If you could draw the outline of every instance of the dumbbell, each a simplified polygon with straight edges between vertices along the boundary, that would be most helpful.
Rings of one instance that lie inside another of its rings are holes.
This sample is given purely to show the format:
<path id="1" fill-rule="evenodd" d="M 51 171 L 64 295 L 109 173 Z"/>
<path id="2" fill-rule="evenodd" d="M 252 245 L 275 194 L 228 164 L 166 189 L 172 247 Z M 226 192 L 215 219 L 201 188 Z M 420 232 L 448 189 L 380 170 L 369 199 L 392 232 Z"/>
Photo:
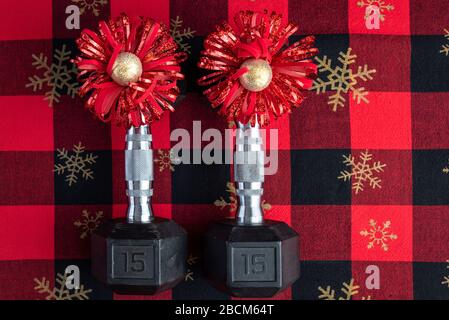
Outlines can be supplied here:
<path id="1" fill-rule="evenodd" d="M 187 235 L 183 228 L 171 220 L 155 217 L 152 212 L 151 199 L 153 192 L 153 155 L 151 147 L 152 137 L 147 124 L 139 127 L 131 127 L 126 133 L 125 166 L 126 192 L 129 202 L 127 213 L 127 218 L 110 220 L 100 226 L 94 231 L 91 239 L 92 271 L 94 277 L 117 293 L 124 294 L 154 294 L 173 287 L 185 278 L 186 266 Z"/>
<path id="2" fill-rule="evenodd" d="M 211 284 L 221 290 L 237 297 L 270 297 L 287 288 L 299 278 L 300 267 L 298 234 L 283 222 L 264 219 L 261 204 L 261 197 L 263 193 L 264 173 L 264 154 L 259 127 L 257 119 L 253 127 L 250 123 L 244 125 L 239 122 L 236 131 L 236 139 L 234 157 L 234 179 L 239 203 L 235 219 L 227 219 L 213 223 L 206 232 L 203 251 L 204 257 L 203 272 Z"/>

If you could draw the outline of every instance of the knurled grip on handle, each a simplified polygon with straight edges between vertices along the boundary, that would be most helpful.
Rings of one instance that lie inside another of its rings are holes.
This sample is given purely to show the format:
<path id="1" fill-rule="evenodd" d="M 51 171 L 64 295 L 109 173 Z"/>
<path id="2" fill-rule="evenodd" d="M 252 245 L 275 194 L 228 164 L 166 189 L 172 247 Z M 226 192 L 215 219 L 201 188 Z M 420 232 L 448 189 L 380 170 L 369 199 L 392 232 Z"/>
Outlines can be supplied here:
<path id="1" fill-rule="evenodd" d="M 126 135 L 125 164 L 125 177 L 127 188 L 126 193 L 129 200 L 128 212 L 127 213 L 128 221 L 132 223 L 149 223 L 153 218 L 151 207 L 151 197 L 153 193 L 152 183 L 154 178 L 153 171 L 153 151 L 151 148 L 152 137 L 147 126 L 133 127 L 129 128 Z"/>
<path id="2" fill-rule="evenodd" d="M 263 223 L 263 213 L 261 207 L 261 197 L 263 193 L 264 171 L 264 156 L 263 143 L 258 123 L 256 122 L 255 126 L 251 126 L 249 123 L 245 125 L 239 123 L 236 133 L 236 139 L 234 157 L 234 178 L 236 187 L 236 191 L 239 201 L 239 205 L 236 218 L 239 223 L 247 225 L 255 225 Z"/>
<path id="3" fill-rule="evenodd" d="M 153 153 L 151 149 L 149 150 L 125 150 L 125 164 L 126 162 L 125 171 L 125 179 L 128 181 L 138 181 L 140 180 L 153 181 Z"/>

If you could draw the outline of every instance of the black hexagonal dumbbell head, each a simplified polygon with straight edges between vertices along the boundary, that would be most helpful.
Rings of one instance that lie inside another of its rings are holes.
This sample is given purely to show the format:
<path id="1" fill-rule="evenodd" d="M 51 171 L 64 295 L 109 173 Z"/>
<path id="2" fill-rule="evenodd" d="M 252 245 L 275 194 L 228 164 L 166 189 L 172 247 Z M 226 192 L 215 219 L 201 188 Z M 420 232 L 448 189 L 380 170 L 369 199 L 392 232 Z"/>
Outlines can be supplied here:
<path id="1" fill-rule="evenodd" d="M 299 249 L 298 234 L 285 223 L 266 219 L 262 225 L 240 225 L 235 220 L 227 219 L 215 223 L 209 228 L 205 236 L 203 267 L 206 276 L 212 285 L 236 297 L 270 297 L 287 288 L 299 278 Z"/>
<path id="2" fill-rule="evenodd" d="M 184 279 L 186 271 L 186 259 L 187 235 L 183 228 L 171 220 L 156 218 L 150 223 L 129 223 L 124 219 L 117 219 L 107 222 L 94 231 L 92 238 L 92 273 L 100 281 L 117 293 L 134 294 L 154 294 L 172 287 Z"/>

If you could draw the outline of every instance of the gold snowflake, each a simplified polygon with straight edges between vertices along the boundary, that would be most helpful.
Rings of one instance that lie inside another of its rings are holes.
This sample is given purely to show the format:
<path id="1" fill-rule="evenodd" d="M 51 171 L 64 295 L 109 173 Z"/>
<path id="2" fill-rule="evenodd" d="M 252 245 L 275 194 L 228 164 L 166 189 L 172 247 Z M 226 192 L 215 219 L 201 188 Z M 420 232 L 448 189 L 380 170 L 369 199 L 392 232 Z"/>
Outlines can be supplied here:
<path id="1" fill-rule="evenodd" d="M 441 48 L 439 52 L 443 54 L 445 54 L 445 56 L 448 56 L 449 54 L 449 44 L 445 44 L 441 45 Z M 445 29 L 444 30 L 445 33 L 444 36 L 449 42 L 449 30 Z"/>
<path id="2" fill-rule="evenodd" d="M 447 166 L 445 166 L 442 170 L 443 173 L 448 174 L 449 174 L 449 167 Z M 449 159 L 448 162 L 449 164 Z"/>
<path id="3" fill-rule="evenodd" d="M 158 158 L 153 161 L 158 164 L 159 168 L 160 173 L 161 172 L 168 168 L 171 172 L 175 170 L 174 165 L 176 165 L 180 164 L 181 160 L 173 154 L 172 150 L 168 151 L 165 151 L 159 148 L 158 153 Z"/>
<path id="4" fill-rule="evenodd" d="M 58 175 L 66 173 L 66 182 L 68 182 L 69 186 L 77 182 L 80 173 L 85 180 L 93 179 L 93 171 L 87 166 L 95 163 L 98 156 L 95 156 L 91 153 L 84 155 L 85 147 L 79 141 L 78 145 L 74 145 L 70 155 L 68 151 L 64 148 L 60 149 L 57 149 L 57 156 L 62 163 L 56 164 L 54 170 Z"/>
<path id="5" fill-rule="evenodd" d="M 318 289 L 321 293 L 318 297 L 318 299 L 325 300 L 351 300 L 351 298 L 355 296 L 359 293 L 358 288 L 359 290 L 360 286 L 355 284 L 353 279 L 351 278 L 349 282 L 350 283 L 343 282 L 343 286 L 341 289 L 342 295 L 337 298 L 335 295 L 335 290 L 334 290 L 329 286 L 327 286 L 325 290 L 320 286 L 319 285 Z M 370 296 L 366 297 L 362 297 L 362 300 L 371 300 Z"/>
<path id="6" fill-rule="evenodd" d="M 449 276 L 444 276 L 443 278 L 443 282 L 442 280 L 441 284 L 446 285 L 447 285 L 449 289 Z M 447 269 L 449 269 L 449 260 L 445 261 L 448 263 Z"/>
<path id="7" fill-rule="evenodd" d="M 80 13 L 81 15 L 85 13 L 86 11 L 90 10 L 96 16 L 98 16 L 100 11 L 100 7 L 102 7 L 107 4 L 107 0 L 72 0 L 72 2 L 77 4 L 80 8 Z"/>
<path id="8" fill-rule="evenodd" d="M 34 280 L 37 285 L 33 288 L 39 293 L 43 293 L 47 294 L 45 298 L 47 300 L 85 300 L 89 299 L 88 294 L 93 290 L 89 289 L 85 289 L 84 285 L 80 285 L 79 289 L 69 290 L 66 285 L 67 275 L 58 273 L 55 281 L 59 285 L 52 288 L 50 286 L 50 281 L 44 277 L 40 280 L 36 278 Z"/>
<path id="9" fill-rule="evenodd" d="M 189 256 L 187 260 L 187 264 L 190 266 L 191 266 L 197 263 L 198 259 L 198 257 L 194 256 L 191 254 L 189 254 Z"/>
<path id="10" fill-rule="evenodd" d="M 360 231 L 360 236 L 368 237 L 369 241 L 367 246 L 368 250 L 379 244 L 384 251 L 388 251 L 389 247 L 387 242 L 391 240 L 395 240 L 399 237 L 397 235 L 390 232 L 391 225 L 391 221 L 386 221 L 381 225 L 377 225 L 377 221 L 370 219 L 369 224 L 370 228 Z"/>
<path id="11" fill-rule="evenodd" d="M 356 195 L 359 192 L 364 190 L 364 182 L 369 181 L 370 186 L 374 189 L 377 188 L 381 188 L 381 179 L 373 175 L 376 173 L 383 172 L 386 164 L 381 164 L 380 161 L 373 162 L 372 164 L 368 163 L 372 160 L 372 156 L 367 150 L 360 153 L 358 162 L 356 162 L 355 157 L 350 154 L 348 155 L 343 155 L 343 162 L 347 167 L 351 167 L 350 171 L 345 170 L 340 172 L 340 176 L 338 176 L 338 179 L 343 179 L 343 181 L 350 181 L 352 178 L 352 189 L 354 189 Z"/>
<path id="12" fill-rule="evenodd" d="M 382 22 L 383 21 L 385 20 L 385 16 L 384 12 L 386 11 L 390 11 L 394 10 L 394 6 L 390 4 L 386 4 L 386 2 L 381 0 L 366 0 L 366 2 L 363 0 L 362 1 L 358 1 L 357 4 L 360 7 L 367 7 L 371 5 L 373 5 L 379 8 L 380 16 L 379 14 L 379 18 Z M 365 16 L 365 20 L 369 17 Z"/>
<path id="13" fill-rule="evenodd" d="M 66 66 L 69 59 L 71 52 L 67 50 L 65 45 L 63 45 L 61 50 L 55 48 L 55 52 L 53 56 L 54 61 L 50 66 L 48 63 L 48 58 L 41 53 L 37 57 L 34 53 L 32 57 L 34 61 L 32 64 L 37 70 L 43 70 L 43 76 L 34 75 L 28 78 L 29 82 L 25 87 L 31 87 L 34 92 L 41 90 L 44 85 L 50 89 L 45 92 L 45 96 L 44 100 L 48 101 L 50 108 L 55 104 L 54 103 L 60 101 L 61 94 L 65 93 L 73 98 L 74 98 L 78 88 L 78 83 L 74 80 L 78 73 L 75 65 Z"/>
<path id="14" fill-rule="evenodd" d="M 372 74 L 376 73 L 376 69 L 368 69 L 368 65 L 359 66 L 356 72 L 354 73 L 350 66 L 355 63 L 356 54 L 351 54 L 352 49 L 348 47 L 346 53 L 340 52 L 339 54 L 338 61 L 342 64 L 333 68 L 331 59 L 324 55 L 322 59 L 319 57 L 315 57 L 315 59 L 318 63 L 318 71 L 327 73 L 327 79 L 323 80 L 320 78 L 315 79 L 311 90 L 316 90 L 317 94 L 326 92 L 328 89 L 336 92 L 329 97 L 328 104 L 332 106 L 333 112 L 337 111 L 338 107 L 343 107 L 346 100 L 343 95 L 351 91 L 354 100 L 356 100 L 358 105 L 362 101 L 369 103 L 367 97 L 368 93 L 364 87 L 357 87 L 359 79 L 364 81 L 373 80 Z"/>
<path id="15" fill-rule="evenodd" d="M 194 256 L 191 254 L 190 253 L 187 259 L 187 265 L 189 266 L 184 280 L 187 282 L 188 281 L 194 281 L 194 272 L 192 271 L 190 267 L 196 264 L 198 259 L 198 257 Z"/>
<path id="16" fill-rule="evenodd" d="M 194 281 L 193 275 L 194 275 L 193 271 L 190 270 L 192 269 L 188 269 L 185 275 L 185 282 L 192 281 Z"/>
<path id="17" fill-rule="evenodd" d="M 444 280 L 443 278 L 444 281 L 440 282 L 443 284 L 447 284 L 447 285 L 449 289 L 449 276 L 444 276 Z"/>
<path id="18" fill-rule="evenodd" d="M 229 213 L 233 213 L 237 210 L 238 202 L 236 194 L 236 189 L 234 183 L 230 182 L 228 182 L 226 186 L 226 190 L 229 194 L 228 199 L 229 197 L 229 202 L 227 201 L 222 197 L 214 201 L 214 205 L 223 209 L 229 206 Z M 266 213 L 270 211 L 272 207 L 271 204 L 268 203 L 264 200 L 262 200 L 261 206 L 264 213 Z"/>
<path id="19" fill-rule="evenodd" d="M 193 38 L 196 31 L 192 30 L 191 29 L 190 27 L 182 29 L 183 20 L 178 16 L 177 15 L 175 19 L 171 19 L 171 27 L 170 29 L 171 35 L 177 44 L 179 45 L 180 49 L 188 53 L 191 53 L 190 48 L 191 50 L 191 47 L 185 40 Z"/>
<path id="20" fill-rule="evenodd" d="M 82 218 L 74 222 L 75 226 L 81 229 L 80 239 L 84 239 L 94 231 L 100 224 L 103 217 L 103 211 L 97 211 L 96 210 L 95 215 L 91 215 L 88 210 L 83 210 L 82 213 Z"/>

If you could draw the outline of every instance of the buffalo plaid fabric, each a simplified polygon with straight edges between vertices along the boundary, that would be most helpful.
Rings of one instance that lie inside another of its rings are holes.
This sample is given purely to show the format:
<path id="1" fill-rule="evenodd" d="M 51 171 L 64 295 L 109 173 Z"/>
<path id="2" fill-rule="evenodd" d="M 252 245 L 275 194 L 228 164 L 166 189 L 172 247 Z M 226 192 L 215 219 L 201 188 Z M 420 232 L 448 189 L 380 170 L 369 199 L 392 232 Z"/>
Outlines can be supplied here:
<path id="1" fill-rule="evenodd" d="M 300 234 L 301 277 L 293 286 L 273 299 L 351 298 L 356 299 L 449 299 L 449 176 L 449 59 L 443 45 L 448 44 L 444 29 L 449 27 L 449 1 L 291 0 L 195 0 L 111 0 L 107 1 L 24 0 L 3 2 L 0 24 L 0 226 L 0 299 L 52 299 L 51 289 L 61 287 L 58 281 L 68 265 L 77 265 L 81 271 L 81 281 L 89 299 L 228 299 L 232 298 L 208 285 L 201 274 L 200 238 L 210 222 L 228 215 L 233 195 L 226 185 L 231 179 L 231 166 L 227 164 L 181 164 L 170 167 L 161 162 L 174 144 L 169 137 L 173 129 L 182 128 L 193 134 L 193 121 L 201 121 L 201 129 L 218 128 L 224 132 L 226 124 L 210 107 L 196 83 L 202 73 L 196 66 L 205 36 L 222 20 L 230 20 L 240 10 L 274 10 L 301 27 L 292 42 L 306 35 L 317 35 L 318 59 L 331 58 L 332 73 L 321 68 L 319 78 L 324 82 L 334 79 L 325 92 L 313 92 L 298 110 L 274 123 L 271 128 L 278 129 L 279 170 L 276 175 L 267 176 L 264 197 L 269 206 L 266 217 L 286 221 Z M 101 123 L 84 110 L 82 99 L 71 96 L 70 84 L 64 81 L 72 72 L 67 56 L 73 58 L 77 51 L 74 42 L 81 30 L 66 28 L 67 8 L 70 4 L 81 8 L 80 27 L 96 29 L 98 21 L 123 12 L 151 17 L 166 23 L 180 18 L 183 28 L 194 30 L 193 37 L 182 39 L 191 53 L 182 68 L 186 76 L 176 112 L 166 115 L 152 127 L 156 164 L 154 207 L 156 215 L 173 218 L 188 231 L 190 244 L 187 279 L 174 289 L 153 297 L 119 296 L 98 284 L 90 274 L 89 236 L 92 230 L 104 219 L 124 216 L 127 201 L 124 190 L 124 130 Z M 377 6 L 381 15 L 378 29 L 367 28 L 370 17 L 364 18 L 369 5 Z M 355 77 L 359 66 L 366 66 L 372 78 Z M 341 54 L 349 53 L 353 61 L 345 67 Z M 335 93 L 342 102 L 333 112 Z M 362 86 L 368 94 L 357 100 Z M 61 73 L 56 86 L 51 75 Z M 192 143 L 191 150 L 200 148 L 199 143 Z M 351 78 L 341 82 L 341 74 Z"/>

